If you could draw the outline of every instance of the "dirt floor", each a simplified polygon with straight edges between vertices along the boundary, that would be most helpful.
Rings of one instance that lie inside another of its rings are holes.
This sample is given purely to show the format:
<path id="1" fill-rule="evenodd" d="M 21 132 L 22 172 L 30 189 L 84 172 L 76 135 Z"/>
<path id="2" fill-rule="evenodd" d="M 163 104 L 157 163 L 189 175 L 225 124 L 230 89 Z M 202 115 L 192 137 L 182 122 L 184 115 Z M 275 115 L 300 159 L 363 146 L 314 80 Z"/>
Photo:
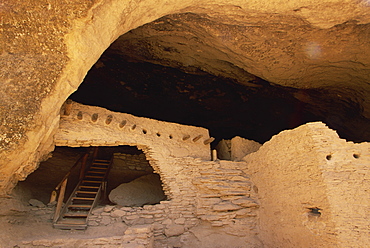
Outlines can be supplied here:
<path id="1" fill-rule="evenodd" d="M 40 208 L 31 206 L 21 206 L 18 204 L 11 206 L 12 199 L 6 199 L 8 207 L 8 216 L 0 215 L 0 248 L 17 247 L 27 247 L 26 243 L 29 241 L 45 239 L 52 240 L 69 238 L 88 239 L 104 237 L 122 236 L 127 228 L 126 224 L 122 222 L 106 226 L 89 227 L 85 230 L 61 230 L 53 228 L 52 223 L 53 208 L 45 206 Z M 2 204 L 5 203 L 3 199 Z"/>

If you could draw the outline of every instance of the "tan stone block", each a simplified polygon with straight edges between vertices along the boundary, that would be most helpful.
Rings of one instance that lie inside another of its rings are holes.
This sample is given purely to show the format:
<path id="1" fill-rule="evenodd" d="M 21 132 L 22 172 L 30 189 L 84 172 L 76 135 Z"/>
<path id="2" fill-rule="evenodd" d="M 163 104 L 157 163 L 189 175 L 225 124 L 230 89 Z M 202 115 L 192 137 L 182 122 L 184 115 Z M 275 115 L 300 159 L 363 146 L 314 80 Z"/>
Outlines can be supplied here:
<path id="1" fill-rule="evenodd" d="M 216 227 L 220 227 L 224 225 L 225 224 L 221 221 L 212 221 L 211 224 L 211 226 Z"/>
<path id="2" fill-rule="evenodd" d="M 176 224 L 183 225 L 185 223 L 186 219 L 184 218 L 177 218 L 179 219 L 175 219 L 174 222 Z"/>
<path id="3" fill-rule="evenodd" d="M 236 215 L 236 217 L 244 217 L 251 213 L 252 209 L 250 208 L 245 208 L 235 211 Z"/>
<path id="4" fill-rule="evenodd" d="M 252 199 L 248 197 L 243 197 L 241 198 L 240 198 L 236 200 L 234 200 L 230 201 L 234 204 L 236 204 L 243 207 L 247 208 L 258 207 L 259 205 Z"/>
<path id="5" fill-rule="evenodd" d="M 226 201 L 227 202 L 222 202 L 217 204 L 212 207 L 213 210 L 216 211 L 221 211 L 219 212 L 226 211 L 233 211 L 241 209 L 243 207 L 234 204 L 230 202 Z"/>
<path id="6" fill-rule="evenodd" d="M 114 209 L 110 214 L 111 217 L 116 218 L 121 217 L 126 215 L 126 211 L 123 211 L 119 209 Z"/>
<path id="7" fill-rule="evenodd" d="M 173 223 L 171 219 L 166 219 L 161 223 L 164 225 L 171 225 Z"/>
<path id="8" fill-rule="evenodd" d="M 128 220 L 134 220 L 139 218 L 139 215 L 135 214 L 136 215 L 125 216 L 124 218 Z"/>
<path id="9" fill-rule="evenodd" d="M 165 229 L 164 232 L 167 237 L 177 236 L 183 234 L 185 231 L 185 229 L 183 225 L 171 224 L 172 225 L 168 225 Z"/>
<path id="10" fill-rule="evenodd" d="M 131 228 L 133 229 L 135 233 L 149 233 L 151 232 L 153 228 L 152 225 L 138 225 Z"/>

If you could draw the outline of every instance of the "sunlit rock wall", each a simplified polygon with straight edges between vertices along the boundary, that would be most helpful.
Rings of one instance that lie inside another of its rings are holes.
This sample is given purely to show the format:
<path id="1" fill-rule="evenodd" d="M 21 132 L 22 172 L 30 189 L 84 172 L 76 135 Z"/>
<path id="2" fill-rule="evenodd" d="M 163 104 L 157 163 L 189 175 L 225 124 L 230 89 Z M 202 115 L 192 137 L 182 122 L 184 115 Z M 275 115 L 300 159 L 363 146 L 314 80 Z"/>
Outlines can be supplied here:
<path id="1" fill-rule="evenodd" d="M 267 19 L 269 13 L 293 16 L 313 26 L 323 29 L 352 20 L 359 25 L 369 23 L 369 1 L 333 0 L 322 1 L 306 0 L 287 1 L 283 0 L 265 1 L 218 0 L 210 4 L 206 1 L 182 0 L 154 1 L 150 0 L 136 1 L 94 1 L 80 0 L 71 2 L 66 0 L 51 2 L 29 0 L 21 1 L 11 0 L 3 2 L 0 11 L 3 18 L 0 27 L 2 32 L 1 41 L 4 46 L 0 47 L 1 103 L 0 114 L 1 118 L 0 155 L 0 195 L 8 194 L 18 181 L 24 179 L 37 168 L 39 161 L 44 159 L 53 148 L 52 137 L 58 125 L 60 108 L 69 95 L 76 90 L 90 68 L 109 45 L 119 36 L 134 28 L 169 14 L 190 12 L 199 13 L 218 12 L 221 6 L 226 6 L 219 17 L 234 16 L 236 9 L 243 10 L 243 17 L 264 13 L 262 18 Z M 358 78 L 368 78 L 368 66 L 366 62 L 350 60 L 348 68 L 356 74 L 356 83 Z M 249 65 L 259 77 L 265 78 L 265 66 Z M 357 58 L 367 58 L 366 49 L 361 49 L 362 45 L 366 47 L 366 42 L 362 42 L 358 53 L 352 51 L 348 54 L 357 54 Z M 284 79 L 279 82 L 286 82 L 291 76 L 290 66 L 278 75 Z M 358 65 L 361 70 L 351 70 L 351 65 Z M 369 113 L 368 108 L 364 108 L 364 113 Z M 293 81 L 292 86 L 300 83 Z M 311 50 L 315 51 L 315 42 Z M 243 57 L 237 59 L 243 63 Z M 334 64 L 331 68 L 340 68 Z M 361 93 L 367 90 L 361 87 Z M 309 82 L 314 82 L 310 76 Z M 279 57 L 280 53 L 273 56 Z M 215 72 L 220 71 L 218 67 Z"/>

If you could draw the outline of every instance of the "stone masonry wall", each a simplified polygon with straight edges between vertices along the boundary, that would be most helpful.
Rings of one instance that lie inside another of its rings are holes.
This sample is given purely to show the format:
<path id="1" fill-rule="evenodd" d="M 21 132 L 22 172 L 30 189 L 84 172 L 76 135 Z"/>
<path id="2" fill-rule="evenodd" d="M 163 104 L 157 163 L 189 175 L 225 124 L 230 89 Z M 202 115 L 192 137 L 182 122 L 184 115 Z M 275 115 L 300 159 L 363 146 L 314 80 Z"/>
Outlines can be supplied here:
<path id="1" fill-rule="evenodd" d="M 112 228 L 120 228 L 122 235 L 117 235 L 117 231 L 113 236 L 85 237 L 78 238 L 72 237 L 58 238 L 25 240 L 16 244 L 21 247 L 140 247 L 263 247 L 258 239 L 256 226 L 259 207 L 253 187 L 248 176 L 243 170 L 246 166 L 246 162 L 216 161 L 207 161 L 197 158 L 186 157 L 162 159 L 160 165 L 156 159 L 155 164 L 168 194 L 170 198 L 155 205 L 145 205 L 141 207 L 125 207 L 117 205 L 100 206 L 94 209 L 88 220 L 89 228 L 101 227 Z M 146 155 L 150 154 L 149 160 L 151 165 L 157 156 L 149 151 L 145 151 Z M 36 211 L 45 212 L 45 208 L 41 208 Z M 47 216 L 51 216 L 49 211 Z"/>
<path id="2" fill-rule="evenodd" d="M 323 125 L 315 127 L 315 134 L 313 135 L 314 145 L 320 161 L 319 165 L 322 172 L 322 176 L 327 188 L 327 195 L 336 225 L 336 234 L 339 240 L 339 247 L 367 247 L 370 243 L 370 221 L 368 217 L 370 213 L 370 199 L 369 195 L 370 183 L 370 143 L 360 143 L 346 142 L 346 140 L 340 139 L 335 131 L 329 129 Z"/>
<path id="3" fill-rule="evenodd" d="M 227 161 L 218 161 L 218 163 L 202 163 L 202 166 L 198 166 L 198 170 L 199 175 L 193 179 L 193 184 L 197 185 L 197 213 L 200 219 L 209 221 L 214 226 L 234 226 L 234 233 L 247 233 L 255 230 L 257 219 L 257 212 L 259 205 L 256 201 L 256 195 L 252 188 L 252 184 L 247 174 L 241 170 L 247 165 L 243 162 L 240 163 Z"/>
<path id="4" fill-rule="evenodd" d="M 177 158 L 167 161 L 174 169 L 172 175 L 166 175 L 166 183 L 170 189 L 172 195 L 170 200 L 161 202 L 155 205 L 146 205 L 142 207 L 136 207 L 108 206 L 95 209 L 89 219 L 88 226 L 105 226 L 114 224 L 123 221 L 126 225 L 134 227 L 138 225 L 151 225 L 155 242 L 164 245 L 172 239 L 190 235 L 191 230 L 203 222 L 210 223 L 210 228 L 221 228 L 225 235 L 234 237 L 239 242 L 244 242 L 256 244 L 256 226 L 259 206 L 255 199 L 255 193 L 249 178 L 241 169 L 247 165 L 243 162 L 217 161 L 206 161 L 189 157 Z"/>
<path id="5" fill-rule="evenodd" d="M 62 116 L 60 122 L 60 126 L 54 137 L 55 144 L 58 146 L 83 147 L 92 146 L 116 146 L 120 145 L 145 146 L 153 150 L 156 150 L 164 156 L 182 157 L 187 156 L 198 157 L 203 159 L 210 160 L 210 143 L 213 139 L 209 137 L 208 130 L 204 128 L 177 124 L 140 117 L 136 117 L 129 114 L 114 112 L 98 107 L 84 105 L 73 102 L 64 107 L 67 109 L 62 110 Z"/>
<path id="6" fill-rule="evenodd" d="M 146 159 L 145 154 L 139 154 L 137 155 L 135 154 L 115 153 L 113 159 L 112 170 L 132 170 L 141 171 L 149 173 L 153 172 L 153 168 L 151 167 L 149 163 Z"/>
<path id="7" fill-rule="evenodd" d="M 126 114 L 116 113 L 100 108 L 73 103 L 72 109 L 62 111 L 70 111 L 69 115 L 62 116 L 60 128 L 55 136 L 55 145 L 78 146 L 108 146 L 127 145 L 136 146 L 143 151 L 144 155 L 131 155 L 115 154 L 115 163 L 122 169 L 126 168 L 132 170 L 150 165 L 154 172 L 160 175 L 164 190 L 168 200 L 163 201 L 159 204 L 132 208 L 117 206 L 99 208 L 95 210 L 89 220 L 89 226 L 111 225 L 118 222 L 123 222 L 128 226 L 145 225 L 151 225 L 155 242 L 164 244 L 170 240 L 189 234 L 192 229 L 204 222 L 210 224 L 210 228 L 222 228 L 230 237 L 238 242 L 258 243 L 255 239 L 256 222 L 258 205 L 252 198 L 251 186 L 248 176 L 240 169 L 246 166 L 244 162 L 239 163 L 215 161 L 210 161 L 210 138 L 206 129 L 141 118 Z"/>
<path id="8" fill-rule="evenodd" d="M 251 179 L 257 188 L 260 203 L 259 236 L 267 247 L 366 247 L 369 243 L 369 221 L 368 217 L 370 202 L 367 191 L 369 187 L 369 155 L 370 143 L 355 144 L 339 139 L 338 135 L 320 122 L 309 123 L 292 130 L 283 131 L 264 144 L 257 152 L 247 155 L 244 159 L 248 165 L 245 172 L 251 175 Z"/>
<path id="9" fill-rule="evenodd" d="M 116 113 L 100 108 L 73 103 L 71 110 L 66 109 L 62 110 L 62 115 L 66 111 L 70 111 L 69 115 L 63 115 L 60 124 L 60 128 L 55 136 L 55 145 L 78 146 L 108 146 L 127 145 L 136 146 L 145 154 L 136 156 L 137 162 L 133 161 L 134 156 L 115 154 L 115 164 L 125 167 L 124 159 L 130 159 L 131 165 L 127 164 L 127 169 L 136 169 L 149 163 L 155 173 L 160 175 L 164 190 L 168 200 L 163 201 L 159 204 L 132 208 L 117 206 L 99 208 L 95 210 L 89 221 L 89 226 L 104 225 L 109 225 L 119 222 L 123 222 L 129 226 L 144 225 L 151 225 L 155 242 L 164 244 L 170 240 L 186 235 L 190 235 L 191 230 L 204 222 L 210 224 L 210 228 L 220 228 L 224 231 L 216 235 L 225 235 L 236 242 L 259 243 L 256 237 L 256 228 L 258 207 L 249 178 L 242 170 L 247 165 L 243 162 L 238 163 L 229 161 L 210 161 L 210 149 L 209 144 L 212 140 L 208 135 L 207 129 L 157 121 L 120 113 Z"/>
<path id="10" fill-rule="evenodd" d="M 68 114 L 61 117 L 60 127 L 55 135 L 54 139 L 56 146 L 84 147 L 93 146 L 115 146 L 124 145 L 137 146 L 138 149 L 143 151 L 149 163 L 153 168 L 155 173 L 159 174 L 163 183 L 163 188 L 167 197 L 171 199 L 174 192 L 173 189 L 178 186 L 174 185 L 172 190 L 167 182 L 173 173 L 174 168 L 169 161 L 170 158 L 191 156 L 207 160 L 210 160 L 211 155 L 209 142 L 212 140 L 209 136 L 207 129 L 199 127 L 187 126 L 178 124 L 159 121 L 146 118 L 137 117 L 127 114 L 114 112 L 98 107 L 84 105 L 74 102 L 61 111 Z"/>

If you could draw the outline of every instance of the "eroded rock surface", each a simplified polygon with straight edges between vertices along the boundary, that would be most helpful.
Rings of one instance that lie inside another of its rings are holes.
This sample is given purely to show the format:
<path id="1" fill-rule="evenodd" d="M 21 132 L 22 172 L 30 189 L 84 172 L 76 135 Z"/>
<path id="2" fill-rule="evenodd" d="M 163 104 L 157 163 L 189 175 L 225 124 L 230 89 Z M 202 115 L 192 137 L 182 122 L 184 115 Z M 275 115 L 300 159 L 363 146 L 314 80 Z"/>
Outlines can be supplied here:
<path id="1" fill-rule="evenodd" d="M 315 120 L 323 120 L 348 139 L 356 141 L 367 141 L 370 136 L 368 129 L 370 112 L 369 101 L 369 2 L 345 0 L 307 0 L 241 1 L 219 0 L 210 4 L 204 1 L 185 0 L 153 1 L 149 0 L 137 1 L 60 1 L 51 3 L 27 0 L 21 2 L 10 0 L 3 4 L 0 11 L 3 18 L 0 27 L 2 31 L 0 54 L 1 93 L 0 114 L 0 195 L 9 194 L 18 180 L 24 180 L 53 149 L 53 136 L 59 124 L 59 110 L 63 103 L 82 82 L 86 74 L 110 44 L 122 34 L 148 23 L 145 27 L 128 34 L 129 39 L 123 43 L 135 56 L 130 55 L 133 62 L 142 61 L 181 70 L 186 73 L 207 74 L 216 77 L 225 77 L 247 87 L 242 91 L 252 91 L 258 89 L 273 89 L 279 84 L 298 104 L 295 112 L 309 114 L 298 123 Z M 266 126 L 261 123 L 251 123 L 261 130 Z M 276 106 L 264 97 L 260 102 Z M 278 132 L 287 126 L 282 125 L 272 131 Z M 195 94 L 195 101 L 203 101 L 199 94 Z M 200 106 L 208 108 L 212 101 Z M 276 116 L 280 116 L 280 111 L 274 111 Z M 228 120 L 225 125 L 236 122 Z M 266 84 L 274 87 L 265 88 Z"/>

